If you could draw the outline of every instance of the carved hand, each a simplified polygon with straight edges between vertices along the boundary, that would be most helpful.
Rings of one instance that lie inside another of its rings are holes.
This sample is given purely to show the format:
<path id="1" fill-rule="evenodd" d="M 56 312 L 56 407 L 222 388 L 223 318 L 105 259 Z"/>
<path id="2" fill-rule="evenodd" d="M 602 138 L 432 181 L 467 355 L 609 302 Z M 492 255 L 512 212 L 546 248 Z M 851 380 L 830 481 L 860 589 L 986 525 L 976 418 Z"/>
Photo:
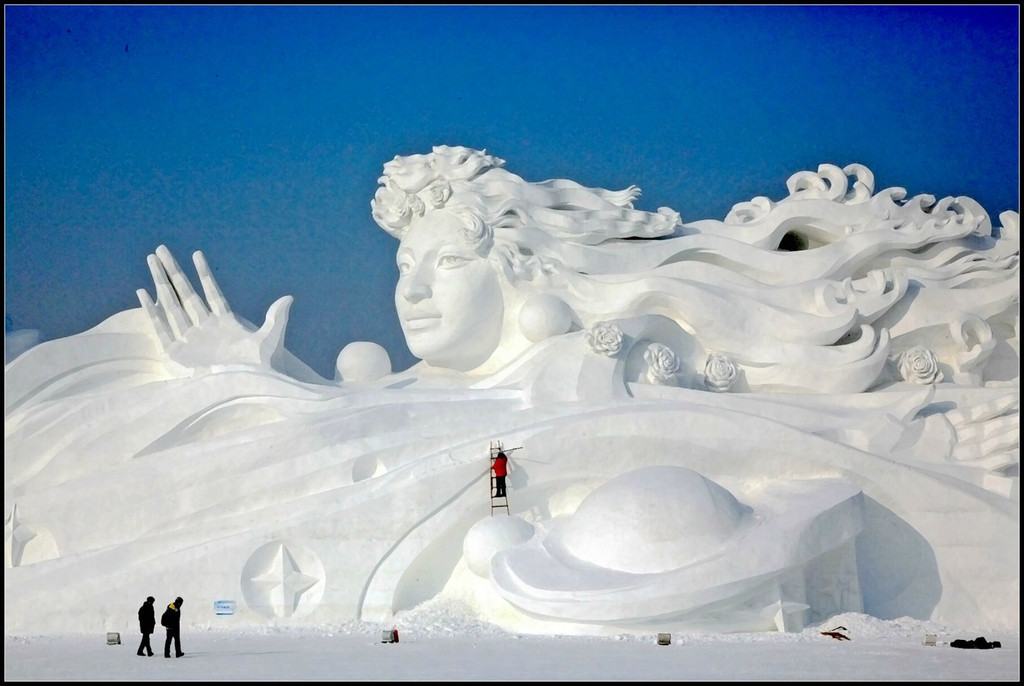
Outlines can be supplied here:
<path id="1" fill-rule="evenodd" d="M 1019 412 L 1020 406 L 1019 393 L 1011 391 L 1000 397 L 953 410 L 945 414 L 955 431 L 957 440 L 952 456 L 955 460 L 981 466 L 992 472 L 1004 472 L 1014 465 L 1019 469 L 1019 435 L 1020 429 Z"/>
<path id="2" fill-rule="evenodd" d="M 168 249 L 162 245 L 146 259 L 156 288 L 157 298 L 155 304 L 145 289 L 136 290 L 143 309 L 148 315 L 155 334 L 168 360 L 189 369 L 223 365 L 241 365 L 280 369 L 280 359 L 284 349 L 283 344 L 292 297 L 284 296 L 273 303 L 268 310 L 264 325 L 259 329 L 233 313 L 214 278 L 202 253 L 198 251 L 192 255 L 205 296 L 205 301 L 197 294 Z"/>

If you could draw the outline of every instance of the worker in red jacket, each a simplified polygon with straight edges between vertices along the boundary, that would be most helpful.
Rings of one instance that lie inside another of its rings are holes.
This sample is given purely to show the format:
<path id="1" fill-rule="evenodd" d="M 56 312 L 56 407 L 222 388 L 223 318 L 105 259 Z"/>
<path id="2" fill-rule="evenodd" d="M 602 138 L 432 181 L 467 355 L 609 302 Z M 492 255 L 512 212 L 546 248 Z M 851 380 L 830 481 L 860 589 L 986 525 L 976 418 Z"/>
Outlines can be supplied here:
<path id="1" fill-rule="evenodd" d="M 506 497 L 506 487 L 507 465 L 508 458 L 503 451 L 499 451 L 492 464 L 492 468 L 495 478 L 495 492 L 493 497 Z"/>

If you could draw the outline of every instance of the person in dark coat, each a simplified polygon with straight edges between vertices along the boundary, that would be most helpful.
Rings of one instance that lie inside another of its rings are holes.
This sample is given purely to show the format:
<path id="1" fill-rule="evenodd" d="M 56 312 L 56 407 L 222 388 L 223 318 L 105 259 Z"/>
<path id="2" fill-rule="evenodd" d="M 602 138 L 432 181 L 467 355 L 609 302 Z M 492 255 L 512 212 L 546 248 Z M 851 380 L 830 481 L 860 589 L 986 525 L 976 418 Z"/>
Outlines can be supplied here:
<path id="1" fill-rule="evenodd" d="M 170 648 L 173 639 L 175 650 L 175 657 L 182 657 L 184 654 L 181 649 L 180 640 L 180 609 L 184 599 L 177 597 L 165 610 L 161 619 L 161 623 L 167 630 L 165 642 L 164 654 L 165 658 L 170 658 Z"/>
<path id="2" fill-rule="evenodd" d="M 154 608 L 155 598 L 150 595 L 138 610 L 138 615 L 140 630 L 142 637 L 137 653 L 138 656 L 148 655 L 153 656 L 154 654 L 151 647 L 150 636 L 155 631 L 155 610 Z"/>
<path id="3" fill-rule="evenodd" d="M 494 497 L 506 497 L 507 456 L 503 451 L 499 451 L 493 462 L 492 467 L 495 478 L 495 490 Z"/>

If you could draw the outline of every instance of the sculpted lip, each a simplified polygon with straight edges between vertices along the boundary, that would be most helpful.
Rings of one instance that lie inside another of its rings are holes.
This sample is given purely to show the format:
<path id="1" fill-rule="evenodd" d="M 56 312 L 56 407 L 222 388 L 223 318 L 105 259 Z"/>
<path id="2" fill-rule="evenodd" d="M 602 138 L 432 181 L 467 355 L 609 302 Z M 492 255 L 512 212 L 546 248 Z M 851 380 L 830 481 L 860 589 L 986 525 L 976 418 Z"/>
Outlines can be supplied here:
<path id="1" fill-rule="evenodd" d="M 416 330 L 430 327 L 442 318 L 439 314 L 419 314 L 405 317 L 403 321 L 407 329 Z"/>

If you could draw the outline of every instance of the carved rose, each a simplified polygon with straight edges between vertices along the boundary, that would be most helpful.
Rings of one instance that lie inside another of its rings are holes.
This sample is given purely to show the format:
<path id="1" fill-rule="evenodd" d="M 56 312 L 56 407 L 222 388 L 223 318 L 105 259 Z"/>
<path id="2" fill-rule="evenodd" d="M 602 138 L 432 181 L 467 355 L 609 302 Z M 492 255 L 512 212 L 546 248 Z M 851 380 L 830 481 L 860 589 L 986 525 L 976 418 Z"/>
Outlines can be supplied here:
<path id="1" fill-rule="evenodd" d="M 711 354 L 708 358 L 704 369 L 705 385 L 711 391 L 724 392 L 729 390 L 739 377 L 739 370 L 728 357 L 717 354 Z"/>
<path id="2" fill-rule="evenodd" d="M 586 339 L 591 349 L 596 353 L 611 357 L 617 354 L 621 351 L 623 343 L 623 333 L 616 324 L 609 322 L 601 322 L 594 325 L 586 334 Z"/>
<path id="3" fill-rule="evenodd" d="M 943 374 L 939 368 L 937 358 L 932 351 L 922 346 L 916 346 L 905 351 L 899 356 L 898 367 L 901 377 L 906 381 L 919 384 L 928 384 L 937 383 L 942 380 Z"/>
<path id="4" fill-rule="evenodd" d="M 433 208 L 438 208 L 443 207 L 452 194 L 452 188 L 446 183 L 439 183 L 428 188 L 426 193 L 429 204 Z"/>
<path id="5" fill-rule="evenodd" d="M 658 343 L 652 343 L 644 353 L 644 360 L 648 363 L 647 382 L 654 384 L 665 384 L 673 378 L 680 368 L 679 360 L 673 351 L 665 345 Z"/>
<path id="6" fill-rule="evenodd" d="M 422 216 L 425 212 L 426 207 L 424 202 L 418 195 L 407 195 L 405 199 L 408 209 L 413 215 Z"/>
<path id="7" fill-rule="evenodd" d="M 409 224 L 415 212 L 415 203 L 410 203 L 410 198 L 415 198 L 421 209 L 423 205 L 421 200 L 415 196 L 411 196 L 388 185 L 378 188 L 372 203 L 372 214 L 382 225 L 386 225 L 392 231 L 400 230 Z"/>

